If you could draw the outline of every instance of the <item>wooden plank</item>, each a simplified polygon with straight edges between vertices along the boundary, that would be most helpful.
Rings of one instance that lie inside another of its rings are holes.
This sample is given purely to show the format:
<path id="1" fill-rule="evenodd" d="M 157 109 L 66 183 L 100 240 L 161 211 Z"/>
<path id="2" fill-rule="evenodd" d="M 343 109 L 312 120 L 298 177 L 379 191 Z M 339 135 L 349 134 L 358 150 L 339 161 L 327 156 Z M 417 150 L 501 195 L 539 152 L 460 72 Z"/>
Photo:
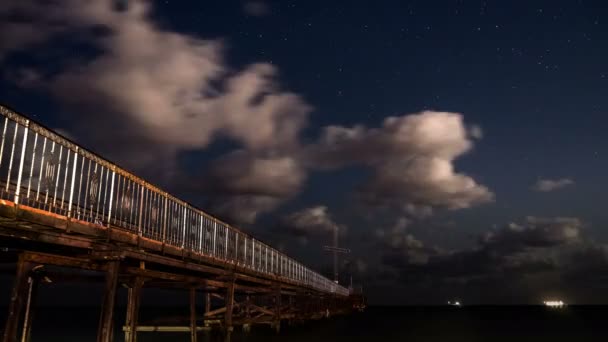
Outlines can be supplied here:
<path id="1" fill-rule="evenodd" d="M 68 267 L 78 268 L 97 271 L 103 271 L 107 269 L 107 265 L 81 258 L 68 257 L 52 254 L 34 252 L 30 251 L 26 251 L 23 255 L 25 261 L 40 264 L 61 266 Z"/>

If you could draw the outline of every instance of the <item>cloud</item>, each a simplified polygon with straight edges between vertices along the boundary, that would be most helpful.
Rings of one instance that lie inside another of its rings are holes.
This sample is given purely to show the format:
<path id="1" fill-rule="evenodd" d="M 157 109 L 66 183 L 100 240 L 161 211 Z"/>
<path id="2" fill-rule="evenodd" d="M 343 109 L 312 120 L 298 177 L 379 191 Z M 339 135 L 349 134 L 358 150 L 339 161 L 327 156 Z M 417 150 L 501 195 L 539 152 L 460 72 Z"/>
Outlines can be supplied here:
<path id="1" fill-rule="evenodd" d="M 261 17 L 270 14 L 270 8 L 269 6 L 266 2 L 262 1 L 246 1 L 243 6 L 243 10 L 246 14 L 250 16 Z"/>
<path id="2" fill-rule="evenodd" d="M 335 222 L 330 215 L 326 206 L 314 206 L 290 214 L 282 218 L 279 225 L 279 229 L 289 234 L 302 237 L 309 238 L 315 236 L 322 236 L 327 237 L 332 236 L 334 231 L 337 229 L 342 234 L 346 231 L 346 227 Z"/>
<path id="3" fill-rule="evenodd" d="M 548 192 L 560 189 L 574 184 L 573 180 L 566 178 L 555 179 L 557 180 L 545 179 L 541 179 L 536 182 L 532 187 L 533 190 L 541 192 Z"/>
<path id="4" fill-rule="evenodd" d="M 474 247 L 449 251 L 436 247 L 430 247 L 405 230 L 395 230 L 377 238 L 377 248 L 382 254 L 381 263 L 374 274 L 369 275 L 369 282 L 376 284 L 375 277 L 384 277 L 381 283 L 390 286 L 407 286 L 408 290 L 426 298 L 427 302 L 439 293 L 449 293 L 460 296 L 468 293 L 468 298 L 483 302 L 535 303 L 550 291 L 570 294 L 572 300 L 586 301 L 585 291 L 591 285 L 596 288 L 604 288 L 608 283 L 589 274 L 597 274 L 608 265 L 608 246 L 596 243 L 584 236 L 584 224 L 580 219 L 569 217 L 552 217 L 548 218 L 529 216 L 520 222 L 507 224 L 497 229 L 492 229 L 480 235 Z M 417 299 L 408 297 L 412 302 Z M 598 295 L 607 300 L 606 296 Z"/>
<path id="5" fill-rule="evenodd" d="M 55 36 L 61 33 L 89 31 L 93 29 L 104 33 L 88 37 L 88 44 L 100 52 L 95 56 L 76 60 L 38 83 L 69 107 L 68 113 L 89 113 L 93 115 L 71 115 L 66 121 L 74 124 L 73 130 L 88 132 L 81 141 L 129 168 L 149 174 L 152 169 L 169 178 L 177 173 L 176 154 L 183 150 L 202 150 L 219 137 L 231 139 L 240 145 L 239 150 L 220 158 L 210 172 L 216 182 L 213 207 L 247 222 L 254 220 L 259 213 L 271 210 L 295 193 L 305 178 L 305 173 L 293 156 L 293 152 L 299 145 L 299 132 L 305 127 L 311 107 L 296 94 L 281 90 L 278 84 L 276 67 L 263 63 L 252 64 L 236 71 L 227 66 L 223 57 L 224 43 L 219 40 L 209 40 L 163 30 L 150 19 L 150 3 L 142 0 L 131 1 L 122 8 L 114 7 L 111 1 L 92 1 L 82 4 L 74 0 L 65 0 L 51 3 L 36 1 L 12 1 L 7 9 L 0 10 L 0 31 L 8 37 L 27 37 L 3 45 L 2 53 L 6 53 L 44 43 L 51 44 Z M 15 10 L 28 19 L 26 24 L 14 19 Z"/>
<path id="6" fill-rule="evenodd" d="M 395 207 L 407 212 L 428 213 L 434 208 L 461 209 L 492 201 L 495 196 L 488 188 L 475 182 L 473 178 L 454 170 L 454 160 L 472 149 L 473 143 L 459 113 L 424 111 L 424 112 L 396 117 L 387 117 L 380 128 L 330 126 L 326 127 L 318 143 L 308 149 L 307 159 L 315 167 L 326 169 L 333 169 L 351 165 L 362 165 L 372 169 L 373 175 L 359 190 L 360 198 L 366 202 L 375 205 Z"/>
<path id="7" fill-rule="evenodd" d="M 96 52 L 65 61 L 53 72 L 30 67 L 22 69 L 32 76 L 32 84 L 51 93 L 66 106 L 64 122 L 72 123 L 71 132 L 88 132 L 77 138 L 86 146 L 94 146 L 96 150 L 132 170 L 156 181 L 161 177 L 169 182 L 182 174 L 177 163 L 180 151 L 201 151 L 220 138 L 237 144 L 236 149 L 212 161 L 206 172 L 191 178 L 190 188 L 205 190 L 211 208 L 240 222 L 252 222 L 262 214 L 273 210 L 297 194 L 311 171 L 358 166 L 370 168 L 372 176 L 357 188 L 357 196 L 364 202 L 374 206 L 396 208 L 411 218 L 428 216 L 436 209 L 461 209 L 492 201 L 494 194 L 469 176 L 454 170 L 454 160 L 472 149 L 474 139 L 481 138 L 481 129 L 476 126 L 465 127 L 461 114 L 429 111 L 385 119 L 379 128 L 332 126 L 325 127 L 318 141 L 305 145 L 300 136 L 307 124 L 312 107 L 298 94 L 280 89 L 277 68 L 265 63 L 251 64 L 238 69 L 231 68 L 224 59 L 225 42 L 164 30 L 150 18 L 151 7 L 149 1 L 135 0 L 119 6 L 110 1 L 90 1 L 83 4 L 75 0 L 50 2 L 12 0 L 0 10 L 0 32 L 11 39 L 0 46 L 2 55 L 35 47 L 55 48 L 54 39 L 72 37 Z M 266 2 L 246 2 L 252 13 L 263 14 Z"/>
<path id="8" fill-rule="evenodd" d="M 581 220 L 577 218 L 560 217 L 554 218 L 542 218 L 530 216 L 526 218 L 523 224 L 511 223 L 498 230 L 487 232 L 482 238 L 481 242 L 484 247 L 502 251 L 515 251 L 527 248 L 540 247 L 550 247 L 579 240 L 582 226 Z"/>
<path id="9" fill-rule="evenodd" d="M 227 216 L 238 223 L 253 223 L 259 214 L 273 210 L 279 205 L 299 192 L 306 177 L 306 173 L 297 160 L 290 156 L 284 155 L 267 156 L 261 155 L 256 155 L 244 150 L 239 150 L 221 157 L 213 162 L 203 178 L 206 192 L 218 197 L 213 206 L 215 212 Z"/>

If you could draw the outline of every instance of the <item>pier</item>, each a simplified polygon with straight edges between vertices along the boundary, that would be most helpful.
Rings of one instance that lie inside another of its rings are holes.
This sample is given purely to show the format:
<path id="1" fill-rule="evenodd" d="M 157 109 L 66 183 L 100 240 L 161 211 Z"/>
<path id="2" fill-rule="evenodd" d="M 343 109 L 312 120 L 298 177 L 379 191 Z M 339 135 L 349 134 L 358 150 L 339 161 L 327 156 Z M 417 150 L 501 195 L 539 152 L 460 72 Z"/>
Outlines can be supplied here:
<path id="1" fill-rule="evenodd" d="M 139 333 L 189 333 L 192 341 L 197 341 L 197 332 L 218 330 L 224 333 L 228 341 L 234 328 L 249 331 L 254 325 L 268 325 L 278 332 L 283 322 L 300 322 L 351 312 L 362 307 L 362 297 L 353 295 L 347 289 L 265 243 L 176 197 L 7 107 L 0 106 L 0 127 L 2 134 L 0 145 L 0 247 L 5 247 L 0 253 L 1 262 L 16 266 L 7 317 L 2 334 L 3 342 L 28 341 L 34 321 L 31 314 L 38 291 L 43 290 L 45 283 L 63 281 L 101 282 L 105 285 L 100 305 L 97 342 L 112 342 L 115 324 L 121 324 L 127 342 L 135 342 Z M 189 316 L 186 324 L 140 324 L 138 317 L 142 291 L 148 288 L 167 288 L 179 290 L 189 298 Z M 114 316 L 117 290 L 125 286 L 128 292 L 126 322 L 115 322 Z M 203 301 L 204 307 L 196 306 Z"/>

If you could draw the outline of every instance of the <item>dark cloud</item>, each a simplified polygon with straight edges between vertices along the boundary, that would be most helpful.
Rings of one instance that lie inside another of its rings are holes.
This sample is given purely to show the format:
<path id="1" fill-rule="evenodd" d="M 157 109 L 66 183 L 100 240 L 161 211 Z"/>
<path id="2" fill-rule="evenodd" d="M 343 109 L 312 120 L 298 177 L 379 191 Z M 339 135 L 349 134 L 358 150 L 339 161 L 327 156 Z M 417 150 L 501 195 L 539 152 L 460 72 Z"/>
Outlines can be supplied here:
<path id="1" fill-rule="evenodd" d="M 260 213 L 271 211 L 283 202 L 298 193 L 306 177 L 306 173 L 295 158 L 285 155 L 256 155 L 244 150 L 233 152 L 214 161 L 207 174 L 203 179 L 207 187 L 206 191 L 213 194 L 216 198 L 213 205 L 216 212 L 230 217 L 237 222 L 246 223 L 253 223 Z"/>
<path id="2" fill-rule="evenodd" d="M 382 265 L 378 271 L 384 278 L 381 283 L 390 286 L 401 284 L 414 292 L 425 292 L 426 300 L 433 301 L 432 296 L 442 292 L 460 296 L 468 293 L 470 298 L 480 302 L 491 300 L 508 301 L 515 303 L 540 303 L 542 297 L 554 293 L 561 294 L 573 301 L 587 301 L 589 297 L 583 294 L 586 286 L 598 289 L 608 287 L 608 278 L 597 277 L 608 267 L 608 247 L 583 238 L 583 223 L 577 218 L 550 218 L 528 217 L 521 223 L 511 223 L 501 228 L 492 230 L 480 236 L 477 245 L 473 248 L 451 251 L 429 246 L 417 239 L 405 229 L 391 229 L 379 236 L 379 250 L 383 251 Z M 423 291 L 424 287 L 430 287 L 434 290 Z M 367 280 L 374 283 L 373 275 Z"/>
<path id="3" fill-rule="evenodd" d="M 331 216 L 327 207 L 321 205 L 303 209 L 284 216 L 280 220 L 276 227 L 277 233 L 298 237 L 300 241 L 305 244 L 311 238 L 321 238 L 328 241 L 333 235 L 334 231 L 338 230 L 339 234 L 343 236 L 346 232 L 346 226 L 336 223 Z"/>

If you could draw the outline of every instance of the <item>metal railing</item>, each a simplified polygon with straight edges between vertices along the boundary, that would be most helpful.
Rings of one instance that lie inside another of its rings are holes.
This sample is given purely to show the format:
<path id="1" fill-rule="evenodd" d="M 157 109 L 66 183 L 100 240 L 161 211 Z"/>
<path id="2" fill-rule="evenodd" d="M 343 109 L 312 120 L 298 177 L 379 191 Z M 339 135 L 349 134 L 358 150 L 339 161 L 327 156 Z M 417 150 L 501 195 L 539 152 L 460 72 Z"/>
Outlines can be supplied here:
<path id="1" fill-rule="evenodd" d="M 266 274 L 278 276 L 324 292 L 348 295 L 348 290 L 266 244 L 213 217 L 70 141 L 37 123 L 0 105 L 2 138 L 0 145 L 0 198 L 68 217 L 101 225 L 113 225 L 133 232 L 141 236 L 159 241 Z"/>

